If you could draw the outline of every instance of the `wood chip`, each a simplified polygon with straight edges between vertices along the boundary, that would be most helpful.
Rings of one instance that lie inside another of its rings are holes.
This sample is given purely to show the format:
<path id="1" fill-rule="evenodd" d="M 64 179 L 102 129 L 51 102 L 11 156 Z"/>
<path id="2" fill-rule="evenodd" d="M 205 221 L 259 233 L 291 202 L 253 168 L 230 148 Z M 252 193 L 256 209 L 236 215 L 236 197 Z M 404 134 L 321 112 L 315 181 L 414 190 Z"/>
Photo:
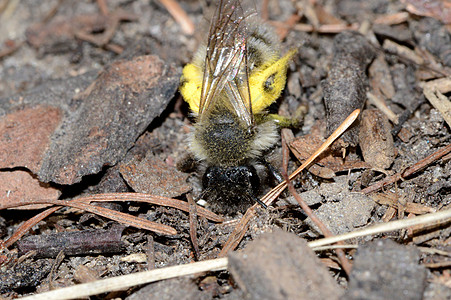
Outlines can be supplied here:
<path id="1" fill-rule="evenodd" d="M 382 15 L 378 16 L 373 22 L 375 24 L 395 25 L 398 24 L 403 23 L 407 21 L 409 17 L 409 13 L 405 12 L 399 12 L 394 14 Z"/>
<path id="2" fill-rule="evenodd" d="M 428 83 L 424 82 L 420 83 L 420 86 L 424 88 L 426 87 L 430 88 L 434 88 L 441 93 L 445 94 L 451 92 L 451 77 L 445 77 L 434 80 L 426 82 Z"/>
<path id="3" fill-rule="evenodd" d="M 393 138 L 391 134 L 391 127 L 386 117 L 377 109 L 363 110 L 361 121 L 359 137 L 359 144 L 365 161 L 375 168 L 386 169 L 390 167 L 394 160 L 396 155 Z"/>
<path id="4" fill-rule="evenodd" d="M 378 91 L 383 94 L 386 98 L 390 99 L 394 97 L 395 93 L 395 89 L 393 83 L 390 71 L 388 64 L 385 59 L 385 55 L 379 54 L 370 66 L 368 71 L 369 71 L 370 84 L 373 90 Z"/>
<path id="5" fill-rule="evenodd" d="M 386 39 L 384 42 L 382 47 L 386 50 L 390 52 L 406 58 L 409 59 L 415 63 L 419 65 L 425 64 L 424 63 L 424 61 L 422 57 L 415 53 L 415 51 L 405 46 L 400 45 L 390 40 Z"/>
<path id="6" fill-rule="evenodd" d="M 428 86 L 423 89 L 423 92 L 425 96 L 429 101 L 441 114 L 444 119 L 448 124 L 451 128 L 451 102 L 449 98 L 444 95 L 434 87 L 433 87 Z"/>

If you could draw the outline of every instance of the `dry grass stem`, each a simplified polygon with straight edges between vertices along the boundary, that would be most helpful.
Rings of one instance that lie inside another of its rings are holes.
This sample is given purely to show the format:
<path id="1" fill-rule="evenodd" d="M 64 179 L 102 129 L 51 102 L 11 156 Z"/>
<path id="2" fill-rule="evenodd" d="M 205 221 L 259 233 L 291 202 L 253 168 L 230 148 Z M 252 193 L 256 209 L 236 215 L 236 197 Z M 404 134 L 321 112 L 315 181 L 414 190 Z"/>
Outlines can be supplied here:
<path id="1" fill-rule="evenodd" d="M 401 220 L 393 221 L 386 223 L 379 224 L 348 233 L 340 235 L 335 236 L 330 238 L 325 238 L 313 241 L 308 243 L 310 247 L 314 248 L 331 244 L 341 241 L 349 240 L 350 239 L 364 236 L 371 235 L 403 229 L 416 225 L 432 223 L 437 221 L 451 219 L 451 209 L 438 212 L 415 217 Z"/>

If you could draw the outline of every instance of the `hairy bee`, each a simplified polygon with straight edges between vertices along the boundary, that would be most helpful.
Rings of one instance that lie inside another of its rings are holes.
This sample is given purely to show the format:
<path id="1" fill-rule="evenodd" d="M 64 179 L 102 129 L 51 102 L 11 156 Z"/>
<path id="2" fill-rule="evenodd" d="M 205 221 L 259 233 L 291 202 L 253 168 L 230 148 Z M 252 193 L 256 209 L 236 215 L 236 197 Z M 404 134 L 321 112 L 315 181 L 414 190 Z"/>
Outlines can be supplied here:
<path id="1" fill-rule="evenodd" d="M 180 87 L 180 92 L 196 118 L 196 122 L 189 141 L 190 149 L 197 160 L 205 162 L 207 167 L 202 179 L 203 191 L 200 197 L 217 200 L 218 211 L 225 212 L 235 212 L 257 200 L 256 195 L 260 185 L 259 170 L 263 164 L 262 155 L 278 141 L 278 132 L 275 122 L 266 114 L 265 109 L 279 97 L 285 85 L 288 64 L 295 52 L 293 50 L 281 58 L 278 39 L 271 29 L 251 19 L 256 13 L 245 12 L 238 0 L 221 0 L 213 17 L 206 46 L 200 48 L 194 57 L 193 61 L 184 67 Z"/>

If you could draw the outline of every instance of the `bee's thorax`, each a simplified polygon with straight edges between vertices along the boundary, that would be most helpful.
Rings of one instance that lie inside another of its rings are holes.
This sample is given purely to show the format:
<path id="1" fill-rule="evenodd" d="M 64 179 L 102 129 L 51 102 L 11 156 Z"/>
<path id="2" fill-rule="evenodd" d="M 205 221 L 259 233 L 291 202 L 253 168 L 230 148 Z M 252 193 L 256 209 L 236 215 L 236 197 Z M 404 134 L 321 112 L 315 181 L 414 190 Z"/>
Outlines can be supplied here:
<path id="1" fill-rule="evenodd" d="M 233 114 L 226 110 L 219 110 L 211 113 L 208 118 L 196 124 L 194 133 L 195 145 L 210 163 L 217 165 L 226 166 L 236 165 L 246 159 L 255 137 L 255 130 L 252 128 L 248 128 Z"/>
<path id="2" fill-rule="evenodd" d="M 225 167 L 243 164 L 250 160 L 261 156 L 263 152 L 272 147 L 278 140 L 277 128 L 273 122 L 266 122 L 258 124 L 253 127 L 247 127 L 237 116 L 227 109 L 213 111 L 205 120 L 197 123 L 190 138 L 190 144 L 191 150 L 199 160 L 205 161 L 210 165 L 222 166 Z"/>

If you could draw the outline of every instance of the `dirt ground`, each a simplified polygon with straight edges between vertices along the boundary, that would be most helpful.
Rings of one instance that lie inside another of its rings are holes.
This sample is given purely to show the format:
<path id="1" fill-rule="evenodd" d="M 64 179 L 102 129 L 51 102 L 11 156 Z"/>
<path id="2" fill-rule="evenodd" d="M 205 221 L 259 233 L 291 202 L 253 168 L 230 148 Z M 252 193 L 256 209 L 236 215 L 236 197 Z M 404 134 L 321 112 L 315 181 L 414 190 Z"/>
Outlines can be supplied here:
<path id="1" fill-rule="evenodd" d="M 193 204 L 202 192 L 202 167 L 190 165 L 187 138 L 195 121 L 178 91 L 181 72 L 208 34 L 208 20 L 219 1 L 179 0 L 175 9 L 169 1 L 123 0 L 92 1 L 42 0 L 0 0 L 0 299 L 11 299 L 105 278 L 210 259 L 226 254 L 224 246 L 247 209 L 247 204 L 231 211 L 223 204 L 207 203 L 204 209 Z M 282 55 L 292 49 L 298 50 L 288 68 L 287 88 L 268 111 L 297 119 L 297 125 L 281 130 L 282 139 L 264 155 L 273 166 L 290 174 L 306 160 L 355 108 L 362 109 L 358 122 L 292 182 L 297 195 L 286 191 L 266 209 L 258 206 L 234 252 L 229 253 L 228 271 L 209 272 L 98 295 L 94 299 L 200 298 L 237 298 L 282 299 L 304 295 L 306 299 L 451 299 L 451 218 L 443 219 L 434 223 L 360 237 L 346 241 L 345 250 L 325 249 L 312 252 L 305 242 L 362 229 L 377 224 L 451 210 L 451 187 L 451 5 L 446 1 L 256 0 L 252 4 L 282 40 Z M 265 195 L 277 182 L 269 178 L 263 180 L 258 197 Z M 299 194 L 329 233 L 297 203 Z"/>

